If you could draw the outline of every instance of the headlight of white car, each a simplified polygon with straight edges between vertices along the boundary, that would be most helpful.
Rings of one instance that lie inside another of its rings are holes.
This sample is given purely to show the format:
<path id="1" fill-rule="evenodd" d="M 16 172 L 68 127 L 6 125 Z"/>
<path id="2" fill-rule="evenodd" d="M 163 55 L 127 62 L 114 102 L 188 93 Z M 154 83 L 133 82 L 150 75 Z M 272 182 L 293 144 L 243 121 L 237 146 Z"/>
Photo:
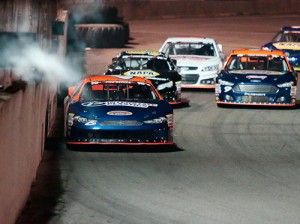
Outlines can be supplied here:
<path id="1" fill-rule="evenodd" d="M 158 92 L 160 90 L 162 90 L 166 88 L 171 88 L 173 85 L 173 81 L 169 81 L 169 82 L 158 85 L 157 88 Z"/>
<path id="2" fill-rule="evenodd" d="M 202 70 L 203 71 L 214 71 L 218 70 L 219 66 L 217 65 L 213 65 L 209 66 L 205 66 Z"/>
<path id="3" fill-rule="evenodd" d="M 232 86 L 235 84 L 231 82 L 230 82 L 220 79 L 219 80 L 219 84 L 221 85 L 228 86 Z"/>
<path id="4" fill-rule="evenodd" d="M 287 87 L 291 87 L 293 84 L 292 80 L 291 82 L 287 82 L 280 84 L 276 85 L 281 88 Z"/>
<path id="5" fill-rule="evenodd" d="M 149 124 L 160 124 L 167 121 L 168 120 L 164 117 L 161 117 L 157 118 L 149 120 L 145 120 L 144 123 Z"/>

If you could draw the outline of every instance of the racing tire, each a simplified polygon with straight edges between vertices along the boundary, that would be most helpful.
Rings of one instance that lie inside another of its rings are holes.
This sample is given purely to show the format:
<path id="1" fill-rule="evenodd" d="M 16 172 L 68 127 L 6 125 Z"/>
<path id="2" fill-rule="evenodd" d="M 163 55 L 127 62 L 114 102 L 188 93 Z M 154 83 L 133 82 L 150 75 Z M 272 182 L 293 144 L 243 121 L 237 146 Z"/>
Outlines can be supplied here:
<path id="1" fill-rule="evenodd" d="M 79 39 L 85 43 L 86 47 L 95 48 L 119 48 L 124 47 L 125 43 L 126 43 L 128 38 L 126 32 L 130 32 L 125 30 L 124 26 L 119 24 L 77 24 L 76 27 L 76 31 Z"/>

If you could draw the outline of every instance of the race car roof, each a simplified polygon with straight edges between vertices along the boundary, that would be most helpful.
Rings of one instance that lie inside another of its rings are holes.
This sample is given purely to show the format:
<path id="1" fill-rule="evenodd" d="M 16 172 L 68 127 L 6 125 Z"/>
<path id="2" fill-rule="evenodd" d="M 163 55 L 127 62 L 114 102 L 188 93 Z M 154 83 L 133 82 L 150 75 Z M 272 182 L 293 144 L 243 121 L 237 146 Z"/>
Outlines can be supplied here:
<path id="1" fill-rule="evenodd" d="M 164 99 L 162 97 L 157 91 L 150 80 L 144 78 L 139 76 L 134 76 L 116 75 L 92 75 L 86 77 L 82 79 L 80 86 L 80 91 L 77 92 L 73 98 L 74 102 L 79 100 L 79 97 L 83 88 L 87 83 L 96 84 L 96 85 L 101 83 L 116 84 L 123 84 L 140 83 L 138 84 L 144 83 L 149 85 L 153 87 L 160 99 Z M 72 95 L 74 90 L 77 86 L 73 86 L 69 88 L 69 92 L 68 95 Z"/>
<path id="2" fill-rule="evenodd" d="M 142 55 L 157 56 L 163 55 L 163 53 L 158 51 L 152 50 L 129 50 L 127 51 L 122 51 L 120 54 L 120 56 L 125 55 Z"/>
<path id="3" fill-rule="evenodd" d="M 231 54 L 231 55 L 235 55 L 239 54 L 244 55 L 270 55 L 285 56 L 285 53 L 279 50 L 271 50 L 273 51 L 258 49 L 236 49 L 238 50 L 233 50 Z"/>
<path id="4" fill-rule="evenodd" d="M 127 51 L 123 51 L 116 57 L 119 58 L 155 58 L 167 60 L 165 53 L 159 51 L 149 50 L 129 50 Z"/>
<path id="5" fill-rule="evenodd" d="M 282 27 L 282 31 L 285 32 L 294 32 L 299 33 L 300 31 L 300 26 L 284 26 L 286 27 Z"/>
<path id="6" fill-rule="evenodd" d="M 107 82 L 105 81 L 114 82 L 119 82 L 117 83 L 126 82 L 142 82 L 147 83 L 152 85 L 152 82 L 149 80 L 142 77 L 137 76 L 133 76 L 115 75 L 106 75 L 108 76 L 102 75 L 92 75 L 94 76 L 89 76 L 84 78 L 83 81 L 84 83 L 93 82 Z"/>
<path id="7" fill-rule="evenodd" d="M 195 43 L 200 42 L 212 42 L 216 41 L 212 38 L 202 37 L 170 37 L 164 42 L 171 42 L 173 43 L 182 42 Z"/>

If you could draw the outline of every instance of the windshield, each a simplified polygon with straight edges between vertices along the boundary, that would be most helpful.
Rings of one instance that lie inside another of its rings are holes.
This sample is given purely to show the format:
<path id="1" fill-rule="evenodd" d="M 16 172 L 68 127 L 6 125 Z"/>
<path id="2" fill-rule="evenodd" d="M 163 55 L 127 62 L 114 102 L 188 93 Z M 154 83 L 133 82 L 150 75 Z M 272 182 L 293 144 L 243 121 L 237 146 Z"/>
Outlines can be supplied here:
<path id="1" fill-rule="evenodd" d="M 273 41 L 280 42 L 300 42 L 300 34 L 299 32 L 295 33 L 297 32 L 279 32 L 273 39 Z"/>
<path id="2" fill-rule="evenodd" d="M 187 43 L 180 42 L 176 43 L 168 43 L 167 47 L 164 50 L 164 52 L 168 55 L 190 55 L 209 56 L 216 56 L 216 52 L 213 44 L 211 43 L 201 43 L 203 42 L 195 43 Z"/>
<path id="3" fill-rule="evenodd" d="M 280 56 L 273 56 L 269 55 L 269 56 L 264 55 L 262 56 L 240 55 L 233 55 L 235 56 L 231 56 L 226 65 L 225 69 L 228 70 L 240 70 L 238 71 L 248 70 L 271 71 L 275 72 L 279 74 L 290 70 L 289 69 L 287 63 L 284 57 Z"/>
<path id="4" fill-rule="evenodd" d="M 150 69 L 158 72 L 165 71 L 170 71 L 172 70 L 172 66 L 171 65 L 168 61 L 164 59 L 154 58 L 145 58 L 147 57 L 142 58 L 132 57 L 127 57 L 129 58 L 124 58 L 120 61 L 122 69 L 129 70 L 137 70 Z"/>
<path id="5" fill-rule="evenodd" d="M 108 101 L 113 100 L 111 101 L 118 100 L 131 100 L 135 101 L 142 100 L 158 100 L 159 97 L 151 86 L 147 84 L 143 83 L 120 83 L 94 82 L 86 83 L 82 90 L 80 97 L 80 101 L 86 101 L 101 100 Z"/>

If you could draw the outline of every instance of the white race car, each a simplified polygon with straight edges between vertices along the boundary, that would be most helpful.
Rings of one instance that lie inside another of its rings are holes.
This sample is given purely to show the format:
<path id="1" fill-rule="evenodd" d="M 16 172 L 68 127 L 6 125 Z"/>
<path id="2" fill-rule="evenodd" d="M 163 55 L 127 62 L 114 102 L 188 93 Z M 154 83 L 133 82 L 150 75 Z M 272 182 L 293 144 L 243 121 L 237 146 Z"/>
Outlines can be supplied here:
<path id="1" fill-rule="evenodd" d="M 225 60 L 226 56 L 222 51 L 222 45 L 217 43 L 213 38 L 185 37 L 168 37 L 162 46 L 159 51 L 164 53 L 168 56 L 173 60 L 174 60 L 179 70 L 179 72 L 182 77 L 182 88 L 214 88 L 216 76 L 221 69 Z"/>

